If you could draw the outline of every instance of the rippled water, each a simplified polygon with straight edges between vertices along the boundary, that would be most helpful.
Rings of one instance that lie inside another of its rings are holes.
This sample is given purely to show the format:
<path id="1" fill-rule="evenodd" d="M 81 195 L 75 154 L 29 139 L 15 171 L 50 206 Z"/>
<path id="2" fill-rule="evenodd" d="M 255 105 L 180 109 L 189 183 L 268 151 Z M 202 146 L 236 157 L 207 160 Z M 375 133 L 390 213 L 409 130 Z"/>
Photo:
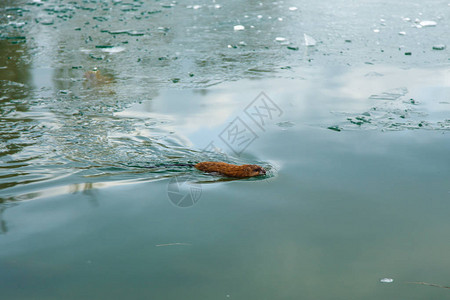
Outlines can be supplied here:
<path id="1" fill-rule="evenodd" d="M 450 177 L 449 164 L 450 92 L 448 3 L 443 1 L 386 3 L 378 1 L 267 2 L 215 1 L 180 2 L 170 1 L 7 1 L 0 2 L 0 292 L 7 299 L 153 298 L 324 299 L 443 299 L 448 297 L 449 274 L 448 252 Z M 207 175 L 184 165 L 206 160 L 261 164 L 269 171 L 267 177 L 237 180 Z M 433 286 L 409 282 L 427 282 Z M 234 135 L 244 129 L 244 136 Z"/>

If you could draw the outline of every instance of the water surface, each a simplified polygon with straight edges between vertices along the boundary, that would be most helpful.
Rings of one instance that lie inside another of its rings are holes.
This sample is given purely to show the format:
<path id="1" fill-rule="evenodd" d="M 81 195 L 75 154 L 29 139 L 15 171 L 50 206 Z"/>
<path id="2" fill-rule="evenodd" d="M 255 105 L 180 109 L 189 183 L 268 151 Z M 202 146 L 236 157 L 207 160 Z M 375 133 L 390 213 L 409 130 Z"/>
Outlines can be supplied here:
<path id="1" fill-rule="evenodd" d="M 328 2 L 263 1 L 254 3 L 206 1 L 191 3 L 148 1 L 5 1 L 0 4 L 0 292 L 5 299 L 109 299 L 113 298 L 216 299 L 443 299 L 449 297 L 449 290 L 410 282 L 423 282 L 449 287 L 449 252 L 450 146 L 450 76 L 448 49 L 434 50 L 433 46 L 447 43 L 449 3 L 435 0 L 426 5 L 413 0 L 393 3 L 340 1 Z M 172 166 L 206 160 L 262 164 L 269 172 L 265 178 L 231 180 L 204 174 L 191 168 Z M 305 46 L 304 33 L 316 39 L 316 46 Z M 434 26 L 421 26 L 423 20 L 437 22 Z M 384 278 L 394 279 L 391 283 L 379 282 Z"/>

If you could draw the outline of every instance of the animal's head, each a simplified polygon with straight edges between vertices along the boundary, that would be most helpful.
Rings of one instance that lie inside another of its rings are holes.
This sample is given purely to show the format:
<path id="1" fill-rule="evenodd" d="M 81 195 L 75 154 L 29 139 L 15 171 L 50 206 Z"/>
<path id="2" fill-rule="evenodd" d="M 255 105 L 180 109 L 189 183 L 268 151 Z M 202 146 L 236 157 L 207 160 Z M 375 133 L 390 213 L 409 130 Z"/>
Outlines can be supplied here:
<path id="1" fill-rule="evenodd" d="M 266 174 L 266 170 L 260 166 L 256 165 L 244 165 L 245 172 L 248 177 L 252 177 L 257 176 L 264 175 Z"/>

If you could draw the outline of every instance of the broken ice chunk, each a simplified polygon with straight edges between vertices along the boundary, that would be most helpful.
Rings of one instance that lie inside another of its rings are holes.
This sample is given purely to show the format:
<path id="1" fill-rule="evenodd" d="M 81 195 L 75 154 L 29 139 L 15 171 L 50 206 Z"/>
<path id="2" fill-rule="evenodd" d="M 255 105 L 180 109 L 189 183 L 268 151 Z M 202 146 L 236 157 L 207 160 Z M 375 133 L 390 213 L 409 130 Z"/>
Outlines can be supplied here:
<path id="1" fill-rule="evenodd" d="M 305 44 L 305 45 L 309 47 L 311 46 L 315 46 L 317 42 L 316 41 L 314 38 L 306 34 L 304 34 Z"/>

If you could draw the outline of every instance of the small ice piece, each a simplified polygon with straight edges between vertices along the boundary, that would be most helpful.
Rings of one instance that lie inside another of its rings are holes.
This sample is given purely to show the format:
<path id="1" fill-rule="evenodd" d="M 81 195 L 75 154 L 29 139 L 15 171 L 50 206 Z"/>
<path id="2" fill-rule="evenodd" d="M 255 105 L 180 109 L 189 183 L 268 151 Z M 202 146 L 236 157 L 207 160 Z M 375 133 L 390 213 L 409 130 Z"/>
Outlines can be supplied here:
<path id="1" fill-rule="evenodd" d="M 285 122 L 280 122 L 275 124 L 278 125 L 278 126 L 283 128 L 287 128 L 295 126 L 295 124 L 293 122 L 289 121 L 283 121 Z"/>
<path id="2" fill-rule="evenodd" d="M 374 29 L 373 32 L 378 33 L 381 31 L 378 29 Z"/>
<path id="3" fill-rule="evenodd" d="M 406 32 L 402 31 L 397 34 L 401 35 L 406 35 Z"/>
<path id="4" fill-rule="evenodd" d="M 402 19 L 402 20 L 406 22 L 410 22 L 412 20 L 410 18 L 406 17 Z"/>
<path id="5" fill-rule="evenodd" d="M 48 19 L 44 19 L 40 20 L 40 23 L 43 25 L 52 25 L 54 24 L 54 20 L 50 18 L 46 18 Z"/>
<path id="6" fill-rule="evenodd" d="M 10 22 L 7 24 L 15 28 L 21 28 L 27 24 L 24 22 Z"/>
<path id="7" fill-rule="evenodd" d="M 262 15 L 258 15 L 257 18 L 260 19 L 264 17 Z"/>
<path id="8" fill-rule="evenodd" d="M 235 31 L 240 31 L 245 30 L 245 27 L 242 25 L 235 25 L 234 28 Z"/>
<path id="9" fill-rule="evenodd" d="M 289 10 L 291 11 L 295 11 L 299 8 L 295 7 L 289 7 Z"/>
<path id="10" fill-rule="evenodd" d="M 445 50 L 446 46 L 444 44 L 440 44 L 438 45 L 433 45 L 432 49 L 435 50 Z"/>
<path id="11" fill-rule="evenodd" d="M 213 6 L 217 9 L 220 9 L 221 7 L 221 5 L 220 4 L 216 4 Z"/>
<path id="12" fill-rule="evenodd" d="M 196 10 L 202 7 L 201 5 L 193 5 L 192 9 L 193 8 L 195 10 Z"/>
<path id="13" fill-rule="evenodd" d="M 384 76 L 383 74 L 376 72 L 370 72 L 364 75 L 366 77 L 379 77 Z"/>
<path id="14" fill-rule="evenodd" d="M 435 26 L 438 24 L 434 21 L 421 21 L 419 24 L 423 27 L 430 27 Z"/>
<path id="15" fill-rule="evenodd" d="M 283 21 L 283 18 L 280 17 L 279 16 L 278 21 Z"/>
<path id="16" fill-rule="evenodd" d="M 337 125 L 333 125 L 335 126 L 330 126 L 326 128 L 328 129 L 339 132 L 343 130 Z"/>
<path id="17" fill-rule="evenodd" d="M 391 278 L 383 278 L 379 280 L 381 281 L 379 282 L 384 283 L 391 283 L 395 280 Z"/>
<path id="18" fill-rule="evenodd" d="M 286 38 L 282 37 L 277 37 L 274 39 L 278 42 L 282 42 L 286 41 Z"/>
<path id="19" fill-rule="evenodd" d="M 102 49 L 103 52 L 111 53 L 112 54 L 121 52 L 125 50 L 125 49 L 126 48 L 118 46 L 120 47 L 106 48 Z"/>
<path id="20" fill-rule="evenodd" d="M 144 32 L 142 32 L 135 30 L 131 30 L 127 32 L 128 35 L 133 36 L 143 36 L 144 34 Z"/>
<path id="21" fill-rule="evenodd" d="M 316 44 L 316 40 L 312 37 L 306 34 L 304 34 L 305 44 L 305 45 L 309 47 L 311 46 L 315 46 Z"/>

